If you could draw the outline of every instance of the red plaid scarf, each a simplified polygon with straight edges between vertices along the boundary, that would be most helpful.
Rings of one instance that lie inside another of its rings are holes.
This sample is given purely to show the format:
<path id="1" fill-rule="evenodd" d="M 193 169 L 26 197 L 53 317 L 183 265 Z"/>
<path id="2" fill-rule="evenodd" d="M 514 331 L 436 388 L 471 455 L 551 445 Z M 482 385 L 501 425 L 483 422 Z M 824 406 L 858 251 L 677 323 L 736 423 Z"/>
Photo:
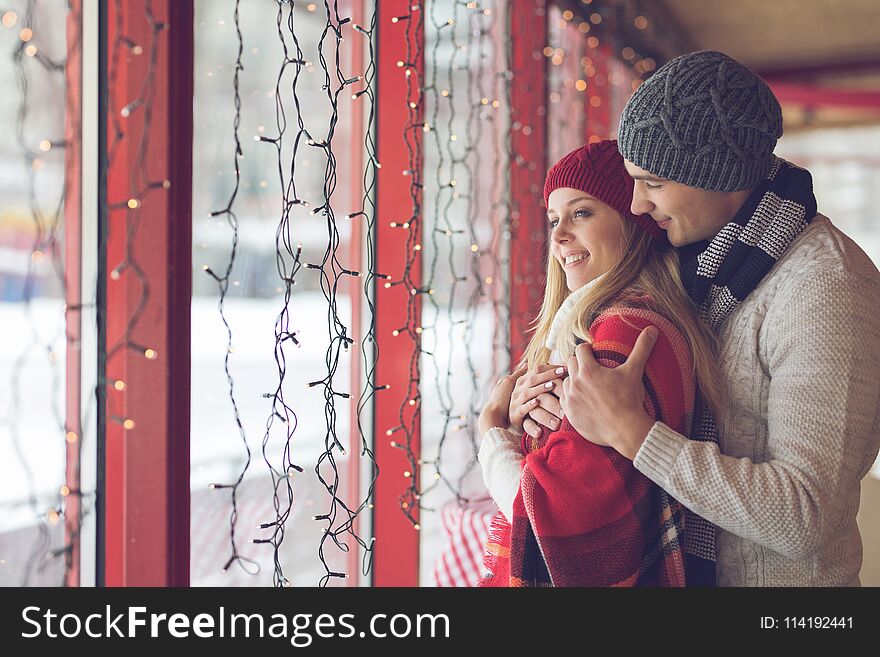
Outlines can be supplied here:
<path id="1" fill-rule="evenodd" d="M 685 586 L 683 550 L 684 513 L 682 505 L 634 468 L 633 463 L 611 448 L 594 445 L 577 433 L 566 419 L 558 431 L 546 431 L 538 440 L 524 435 L 522 481 L 514 503 L 512 523 L 508 523 L 500 512 L 493 517 L 484 563 L 488 573 L 478 586 Z M 605 367 L 615 367 L 626 361 L 642 329 L 653 324 L 660 333 L 645 370 L 646 411 L 682 434 L 688 431 L 694 405 L 693 365 L 684 337 L 667 319 L 645 308 L 614 307 L 602 313 L 590 327 L 595 358 Z"/>

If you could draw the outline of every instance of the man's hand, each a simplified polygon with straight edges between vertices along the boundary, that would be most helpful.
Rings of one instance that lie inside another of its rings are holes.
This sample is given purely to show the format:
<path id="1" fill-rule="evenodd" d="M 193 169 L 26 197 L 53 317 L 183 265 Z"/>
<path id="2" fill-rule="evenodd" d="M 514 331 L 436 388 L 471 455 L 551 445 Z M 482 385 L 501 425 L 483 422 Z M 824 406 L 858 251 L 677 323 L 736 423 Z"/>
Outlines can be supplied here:
<path id="1" fill-rule="evenodd" d="M 654 423 L 644 408 L 644 394 L 643 377 L 645 365 L 656 341 L 657 331 L 656 327 L 648 327 L 640 334 L 629 357 L 625 363 L 616 368 L 605 368 L 594 359 L 591 345 L 584 343 L 577 346 L 574 355 L 568 362 L 568 377 L 563 383 L 562 407 L 565 415 L 576 431 L 596 445 L 610 446 L 629 459 L 634 459 L 637 452 Z"/>

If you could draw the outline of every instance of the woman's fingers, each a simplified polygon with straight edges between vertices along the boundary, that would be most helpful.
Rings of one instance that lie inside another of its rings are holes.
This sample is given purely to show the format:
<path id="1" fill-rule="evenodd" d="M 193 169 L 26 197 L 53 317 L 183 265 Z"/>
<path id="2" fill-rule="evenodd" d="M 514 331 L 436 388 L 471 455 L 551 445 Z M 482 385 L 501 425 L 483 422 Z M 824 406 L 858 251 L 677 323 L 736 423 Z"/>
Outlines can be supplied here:
<path id="1" fill-rule="evenodd" d="M 544 365 L 546 366 L 540 366 L 529 371 L 517 380 L 517 387 L 521 389 L 526 388 L 530 388 L 560 378 L 567 376 L 566 368 L 562 366 Z"/>
<path id="2" fill-rule="evenodd" d="M 560 425 L 560 421 L 558 417 L 550 412 L 540 407 L 539 407 L 529 412 L 529 417 L 537 423 L 546 427 L 552 430 L 558 429 Z"/>
<path id="3" fill-rule="evenodd" d="M 526 433 L 535 438 L 539 438 L 542 431 L 540 426 L 532 419 L 527 417 L 524 421 L 523 426 Z"/>
<path id="4" fill-rule="evenodd" d="M 517 426 L 521 426 L 522 422 L 534 408 L 536 408 L 536 400 L 532 400 L 521 404 L 517 404 L 514 409 L 510 414 L 511 420 L 515 422 Z"/>
<path id="5" fill-rule="evenodd" d="M 516 381 L 515 387 L 511 397 L 509 417 L 511 422 L 511 426 L 518 430 L 525 427 L 524 422 L 530 412 L 539 406 L 538 397 L 543 394 L 554 393 L 561 391 L 562 382 L 568 373 L 565 367 L 557 365 L 548 364 L 535 367 L 520 375 Z M 554 405 L 548 401 L 549 411 L 553 412 Z"/>
<path id="6" fill-rule="evenodd" d="M 537 371 L 524 377 L 524 383 L 530 387 L 532 387 L 552 381 L 566 376 L 566 368 L 563 366 L 557 366 L 550 365 L 542 367 Z"/>
<path id="7" fill-rule="evenodd" d="M 561 391 L 562 385 L 557 386 L 557 394 L 541 393 L 537 398 L 539 408 L 540 408 L 545 410 L 560 420 L 563 416 L 563 410 L 558 394 L 561 394 Z M 535 418 L 535 412 L 531 411 L 530 415 Z"/>
<path id="8" fill-rule="evenodd" d="M 552 379 L 548 381 L 531 387 L 521 389 L 518 393 L 521 403 L 527 403 L 537 398 L 542 394 L 548 393 L 557 390 L 561 389 L 561 379 Z"/>

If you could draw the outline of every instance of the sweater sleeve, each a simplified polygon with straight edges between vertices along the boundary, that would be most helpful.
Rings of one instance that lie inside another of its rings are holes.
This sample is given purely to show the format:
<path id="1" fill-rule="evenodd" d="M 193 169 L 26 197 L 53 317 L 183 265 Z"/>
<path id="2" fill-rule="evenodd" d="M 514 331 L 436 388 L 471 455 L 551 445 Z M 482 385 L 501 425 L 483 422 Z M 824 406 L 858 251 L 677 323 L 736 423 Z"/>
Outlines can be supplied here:
<path id="1" fill-rule="evenodd" d="M 844 523 L 853 521 L 857 509 L 860 482 L 878 454 L 880 403 L 880 286 L 876 277 L 858 275 L 840 268 L 811 272 L 791 295 L 765 318 L 769 386 L 766 391 L 767 426 L 766 463 L 721 454 L 716 444 L 692 441 L 660 422 L 656 423 L 634 459 L 636 467 L 693 511 L 727 531 L 794 559 L 808 558 L 822 548 Z M 739 441 L 738 436 L 724 435 L 722 443 Z"/>
<path id="2" fill-rule="evenodd" d="M 510 431 L 495 427 L 488 430 L 482 439 L 478 455 L 484 482 L 490 494 L 507 521 L 511 520 L 514 501 L 519 491 L 521 479 L 521 464 L 524 458 L 520 446 L 520 439 Z"/>

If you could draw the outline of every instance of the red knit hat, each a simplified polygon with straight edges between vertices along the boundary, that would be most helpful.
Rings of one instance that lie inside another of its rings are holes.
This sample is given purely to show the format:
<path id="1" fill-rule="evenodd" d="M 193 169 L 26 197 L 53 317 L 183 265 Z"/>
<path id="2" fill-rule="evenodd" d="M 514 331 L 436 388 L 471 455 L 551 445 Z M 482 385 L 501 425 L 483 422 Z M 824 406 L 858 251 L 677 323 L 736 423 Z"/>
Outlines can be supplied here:
<path id="1" fill-rule="evenodd" d="M 667 242 L 666 234 L 647 213 L 636 217 L 630 209 L 633 194 L 634 182 L 625 169 L 623 158 L 618 150 L 616 140 L 605 140 L 583 146 L 562 157 L 548 172 L 543 191 L 545 205 L 547 205 L 551 192 L 562 187 L 577 189 L 593 196 L 617 211 L 623 218 L 633 220 L 656 239 Z"/>

